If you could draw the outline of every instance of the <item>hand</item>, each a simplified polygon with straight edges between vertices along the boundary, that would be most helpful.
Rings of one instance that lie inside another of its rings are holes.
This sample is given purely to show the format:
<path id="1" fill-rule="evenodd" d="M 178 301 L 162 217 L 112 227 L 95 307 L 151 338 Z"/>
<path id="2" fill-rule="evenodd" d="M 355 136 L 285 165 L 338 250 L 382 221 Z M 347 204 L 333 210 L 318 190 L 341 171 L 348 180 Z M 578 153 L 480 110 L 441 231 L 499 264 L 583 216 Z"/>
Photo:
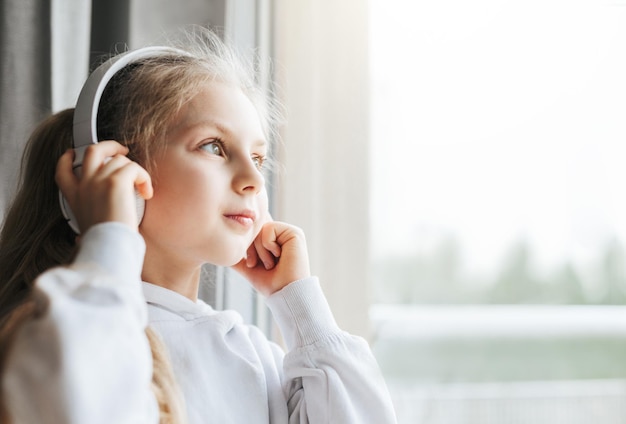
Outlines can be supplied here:
<path id="1" fill-rule="evenodd" d="M 152 198 L 153 190 L 150 177 L 146 170 L 136 163 L 127 158 L 128 148 L 114 141 L 103 141 L 86 149 L 80 177 L 74 174 L 72 167 L 74 151 L 70 149 L 62 155 L 57 164 L 55 179 L 77 220 L 82 234 L 92 226 L 99 223 L 114 221 L 123 223 L 136 230 L 138 227 L 134 189 L 145 199 Z"/>
<path id="2" fill-rule="evenodd" d="M 310 276 L 309 262 L 305 236 L 301 229 L 281 222 L 269 221 L 264 225 L 254 241 L 248 249 L 246 257 L 232 267 L 250 281 L 257 291 L 264 295 L 269 296 L 294 281 Z"/>

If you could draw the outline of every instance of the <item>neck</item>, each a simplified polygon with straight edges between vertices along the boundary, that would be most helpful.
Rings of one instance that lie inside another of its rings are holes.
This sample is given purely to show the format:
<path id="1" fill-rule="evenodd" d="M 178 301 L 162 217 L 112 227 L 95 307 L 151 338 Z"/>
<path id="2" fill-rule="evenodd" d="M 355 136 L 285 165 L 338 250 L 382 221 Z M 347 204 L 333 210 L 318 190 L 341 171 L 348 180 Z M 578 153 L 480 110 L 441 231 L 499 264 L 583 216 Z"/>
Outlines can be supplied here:
<path id="1" fill-rule="evenodd" d="M 156 249 L 152 248 L 147 243 L 146 252 L 142 274 L 142 280 L 174 291 L 186 297 L 195 302 L 198 296 L 199 282 L 201 270 L 201 264 L 191 264 L 177 258 L 173 258 L 170 253 L 166 254 L 160 254 Z"/>

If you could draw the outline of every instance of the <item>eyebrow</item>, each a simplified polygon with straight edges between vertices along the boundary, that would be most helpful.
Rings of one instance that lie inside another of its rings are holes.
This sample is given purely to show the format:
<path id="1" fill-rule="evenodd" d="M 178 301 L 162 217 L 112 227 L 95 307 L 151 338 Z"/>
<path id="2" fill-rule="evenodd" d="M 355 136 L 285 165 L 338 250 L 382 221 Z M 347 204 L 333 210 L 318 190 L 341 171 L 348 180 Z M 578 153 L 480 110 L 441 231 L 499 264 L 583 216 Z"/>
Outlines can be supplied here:
<path id="1" fill-rule="evenodd" d="M 188 130 L 205 127 L 217 129 L 221 133 L 225 135 L 232 135 L 233 131 L 226 125 L 218 121 L 209 119 L 205 119 L 186 125 L 187 124 L 183 123 L 178 127 Z M 264 138 L 254 140 L 252 147 L 269 147 L 269 142 Z"/>

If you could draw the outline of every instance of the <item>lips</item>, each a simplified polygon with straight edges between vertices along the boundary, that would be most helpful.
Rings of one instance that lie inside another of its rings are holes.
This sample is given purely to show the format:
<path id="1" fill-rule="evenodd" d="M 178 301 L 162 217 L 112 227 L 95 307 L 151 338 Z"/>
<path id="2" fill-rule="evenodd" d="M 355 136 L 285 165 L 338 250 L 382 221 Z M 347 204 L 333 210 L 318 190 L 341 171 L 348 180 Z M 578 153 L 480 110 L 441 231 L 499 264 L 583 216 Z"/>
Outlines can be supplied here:
<path id="1" fill-rule="evenodd" d="M 256 214 L 253 212 L 255 211 L 247 210 L 224 214 L 224 217 L 231 221 L 247 228 L 252 226 L 256 220 Z"/>

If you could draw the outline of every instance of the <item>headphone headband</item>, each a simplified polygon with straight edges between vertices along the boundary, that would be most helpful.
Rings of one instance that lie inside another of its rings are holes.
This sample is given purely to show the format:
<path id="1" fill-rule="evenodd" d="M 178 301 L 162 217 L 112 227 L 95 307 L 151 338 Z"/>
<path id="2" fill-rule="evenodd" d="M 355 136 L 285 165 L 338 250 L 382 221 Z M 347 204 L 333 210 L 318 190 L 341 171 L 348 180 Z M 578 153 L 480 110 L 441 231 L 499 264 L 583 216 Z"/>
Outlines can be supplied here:
<path id="1" fill-rule="evenodd" d="M 73 122 L 73 142 L 76 153 L 73 165 L 75 169 L 82 165 L 85 148 L 98 142 L 97 131 L 97 116 L 101 97 L 107 84 L 117 72 L 131 63 L 141 59 L 171 54 L 188 55 L 184 51 L 168 47 L 154 46 L 126 52 L 118 55 L 108 60 L 91 73 L 82 88 L 75 108 Z"/>

